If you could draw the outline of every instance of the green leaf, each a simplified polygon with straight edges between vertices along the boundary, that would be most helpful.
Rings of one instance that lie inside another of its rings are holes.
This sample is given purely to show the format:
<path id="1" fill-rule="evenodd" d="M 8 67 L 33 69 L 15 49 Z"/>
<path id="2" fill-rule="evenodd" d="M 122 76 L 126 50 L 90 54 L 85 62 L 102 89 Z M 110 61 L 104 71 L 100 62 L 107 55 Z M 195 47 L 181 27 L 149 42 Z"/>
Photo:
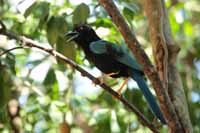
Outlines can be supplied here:
<path id="1" fill-rule="evenodd" d="M 118 124 L 120 125 L 120 132 L 126 132 L 126 130 L 129 125 L 128 126 L 127 121 L 126 116 L 127 118 L 126 113 L 127 112 L 121 113 L 124 111 L 117 110 L 116 113 L 117 111 L 116 115 Z M 130 117 L 131 113 L 128 117 L 130 120 Z"/>
<path id="2" fill-rule="evenodd" d="M 43 83 L 46 87 L 46 91 L 50 96 L 52 100 L 57 100 L 59 97 L 59 88 L 55 72 L 55 70 L 51 68 L 51 70 L 50 68 Z"/>
<path id="3" fill-rule="evenodd" d="M 191 23 L 187 21 L 185 22 L 184 23 L 184 29 L 186 36 L 192 36 L 193 34 L 193 27 Z"/>
<path id="4" fill-rule="evenodd" d="M 1 74 L 0 79 L 0 123 L 7 123 L 9 119 L 7 113 L 7 105 L 10 98 L 10 91 L 12 90 L 10 90 L 12 82 L 11 81 L 11 77 L 9 72 L 4 64 L 1 64 L 1 59 L 0 61 L 0 76 Z"/>
<path id="5" fill-rule="evenodd" d="M 169 18 L 171 26 L 172 34 L 175 36 L 180 29 L 180 26 L 176 21 L 174 13 L 170 13 Z"/>
<path id="6" fill-rule="evenodd" d="M 39 22 L 38 27 L 41 28 L 42 28 L 43 25 L 47 20 L 49 13 L 49 8 L 50 4 L 47 2 L 35 2 L 25 11 L 24 16 L 27 17 L 31 14 L 33 14 L 34 17 L 39 18 Z"/>
<path id="7" fill-rule="evenodd" d="M 49 42 L 53 47 L 54 45 L 58 40 L 59 42 L 60 37 L 59 36 L 63 37 L 64 34 L 67 30 L 67 23 L 65 19 L 63 18 L 65 17 L 58 17 L 52 16 L 48 22 L 47 25 L 47 38 Z"/>
<path id="8" fill-rule="evenodd" d="M 90 12 L 89 8 L 86 4 L 82 3 L 79 5 L 78 5 L 73 13 L 73 19 L 72 17 L 73 21 L 73 24 L 76 25 L 81 25 L 86 23 L 87 19 L 89 16 Z"/>
<path id="9" fill-rule="evenodd" d="M 96 110 L 93 114 L 93 116 L 89 123 L 92 125 L 93 125 L 95 132 L 96 133 L 103 133 L 101 132 L 107 133 L 111 133 L 111 122 L 110 124 L 111 120 L 111 113 L 109 109 L 100 109 Z"/>
<path id="10" fill-rule="evenodd" d="M 75 45 L 74 42 L 70 42 L 66 44 L 65 39 L 61 37 L 59 37 L 56 44 L 58 44 L 56 46 L 56 50 L 61 53 L 65 56 L 74 61 L 75 61 L 76 53 Z"/>
<path id="11" fill-rule="evenodd" d="M 102 26 L 108 28 L 112 27 L 113 25 L 112 21 L 110 19 L 106 18 L 101 18 L 97 19 L 94 23 L 90 23 L 90 25 L 93 25 L 98 27 Z"/>
<path id="12" fill-rule="evenodd" d="M 43 85 L 53 85 L 56 81 L 57 83 L 57 81 L 54 69 L 50 68 L 52 69 L 49 69 L 48 74 L 47 72 L 46 78 L 45 78 L 43 83 L 45 84 Z"/>
<path id="13" fill-rule="evenodd" d="M 30 6 L 28 7 L 24 13 L 24 16 L 27 18 L 35 9 L 37 5 L 37 2 L 35 2 Z"/>
<path id="14" fill-rule="evenodd" d="M 0 108 L 1 108 L 7 105 L 7 103 L 10 97 L 10 85 L 9 80 L 10 82 L 11 78 L 7 70 L 6 71 L 6 67 L 0 64 L 0 76 L 1 74 L 0 79 L 0 83 L 1 81 L 0 86 Z"/>
<path id="15" fill-rule="evenodd" d="M 51 96 L 53 100 L 58 100 L 59 96 L 59 87 L 57 82 L 53 84 L 52 87 L 52 91 Z"/>
<path id="16" fill-rule="evenodd" d="M 134 14 L 134 12 L 128 8 L 125 7 L 123 10 L 123 13 L 126 18 L 126 19 L 130 21 L 131 20 L 133 20 Z"/>
<path id="17" fill-rule="evenodd" d="M 126 8 L 133 12 L 133 13 L 137 13 L 135 12 L 139 11 L 139 7 L 134 3 L 127 2 L 123 2 L 122 4 L 124 7 L 125 8 Z"/>
<path id="18" fill-rule="evenodd" d="M 53 15 L 48 22 L 47 25 L 47 38 L 49 42 L 53 47 L 56 42 L 58 37 L 58 24 L 55 17 Z"/>
<path id="19" fill-rule="evenodd" d="M 49 11 L 49 9 L 50 3 L 46 2 L 37 2 L 37 4 L 34 10 L 33 9 L 33 14 L 35 18 L 41 18 L 45 16 Z"/>
<path id="20" fill-rule="evenodd" d="M 57 24 L 58 28 L 57 26 L 59 33 L 59 35 L 62 37 L 64 37 L 64 34 L 67 30 L 67 23 L 64 17 L 65 16 L 58 16 L 60 17 L 56 17 Z"/>
<path id="21" fill-rule="evenodd" d="M 8 102 L 10 98 L 10 93 L 11 89 L 10 89 L 12 85 L 12 79 L 11 75 L 14 74 L 15 74 L 15 56 L 13 54 L 9 53 L 8 52 L 5 58 L 3 57 L 0 58 L 1 59 L 0 62 L 0 76 L 1 74 L 0 79 L 0 108 L 4 108 L 6 107 Z"/>
<path id="22" fill-rule="evenodd" d="M 0 112 L 0 123 L 4 123 L 4 124 L 10 121 L 9 120 L 9 119 L 7 111 L 8 113 L 7 109 L 7 106 L 3 106 L 5 107 L 1 107 Z"/>
<path id="23" fill-rule="evenodd" d="M 198 37 L 194 39 L 194 47 L 193 45 L 197 59 L 200 59 L 200 44 L 199 46 L 200 42 L 200 38 Z"/>
<path id="24" fill-rule="evenodd" d="M 7 53 L 5 57 L 1 57 L 0 60 L 0 66 L 3 66 L 1 67 L 5 66 L 7 69 L 8 72 L 10 69 L 10 73 L 11 71 L 13 75 L 14 74 L 16 73 L 15 70 L 15 62 L 16 64 L 15 59 L 15 55 L 11 53 Z M 0 49 L 0 53 L 6 50 L 7 49 L 1 48 Z"/>
<path id="25" fill-rule="evenodd" d="M 12 73 L 15 74 L 16 74 L 15 69 L 15 56 L 12 54 L 7 54 L 5 59 L 6 61 L 7 69 L 8 67 L 10 71 L 11 70 Z"/>
<path id="26" fill-rule="evenodd" d="M 139 9 L 137 5 L 133 3 L 127 2 L 122 2 L 123 7 L 124 6 L 123 10 L 123 14 L 132 28 L 133 24 L 132 26 L 132 20 L 133 20 L 136 13 L 138 13 Z"/>
<path id="27" fill-rule="evenodd" d="M 40 5 L 40 10 L 42 14 L 41 14 L 39 18 L 40 18 L 40 20 L 38 26 L 39 28 L 43 28 L 41 27 L 45 24 L 43 23 L 46 23 L 47 20 L 49 15 L 49 11 L 50 9 L 49 8 L 50 4 L 46 2 L 42 2 L 41 7 Z"/>

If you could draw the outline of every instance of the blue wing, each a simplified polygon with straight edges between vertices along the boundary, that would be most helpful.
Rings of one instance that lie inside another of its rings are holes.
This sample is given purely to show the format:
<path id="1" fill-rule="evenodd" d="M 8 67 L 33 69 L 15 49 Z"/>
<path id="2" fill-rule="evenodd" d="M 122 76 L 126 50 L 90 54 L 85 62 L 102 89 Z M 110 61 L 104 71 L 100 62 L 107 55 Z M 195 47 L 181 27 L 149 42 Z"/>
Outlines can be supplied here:
<path id="1" fill-rule="evenodd" d="M 138 64 L 134 57 L 128 50 L 125 46 L 120 46 L 104 40 L 101 40 L 97 41 L 90 43 L 90 49 L 93 53 L 98 54 L 107 54 L 114 58 L 116 60 L 123 64 L 127 65 L 128 66 L 131 68 L 141 71 L 142 71 L 142 67 Z"/>

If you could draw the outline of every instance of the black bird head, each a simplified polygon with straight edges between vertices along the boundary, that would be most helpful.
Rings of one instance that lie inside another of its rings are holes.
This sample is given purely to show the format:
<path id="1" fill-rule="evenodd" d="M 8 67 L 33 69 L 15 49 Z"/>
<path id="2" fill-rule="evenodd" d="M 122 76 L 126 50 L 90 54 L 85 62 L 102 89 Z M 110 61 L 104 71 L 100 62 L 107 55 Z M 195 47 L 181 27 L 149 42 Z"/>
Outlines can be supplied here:
<path id="1" fill-rule="evenodd" d="M 71 40 L 75 41 L 78 45 L 86 45 L 94 41 L 100 40 L 100 39 L 93 29 L 90 26 L 86 25 L 80 25 L 82 26 L 78 26 L 74 28 L 72 32 L 69 32 L 64 35 L 71 38 L 69 38 L 70 42 Z"/>

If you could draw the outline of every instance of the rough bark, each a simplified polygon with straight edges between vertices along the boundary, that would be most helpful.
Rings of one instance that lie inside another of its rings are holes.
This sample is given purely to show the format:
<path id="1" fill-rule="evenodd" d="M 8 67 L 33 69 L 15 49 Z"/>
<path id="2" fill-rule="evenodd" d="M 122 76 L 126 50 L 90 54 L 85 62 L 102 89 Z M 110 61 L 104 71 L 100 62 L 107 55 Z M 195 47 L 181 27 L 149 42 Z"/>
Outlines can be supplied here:
<path id="1" fill-rule="evenodd" d="M 178 53 L 180 49 L 178 45 L 175 42 L 172 36 L 169 23 L 168 16 L 163 0 L 143 0 L 143 3 L 146 15 L 148 19 L 150 35 L 153 50 L 154 58 L 156 65 L 157 70 L 159 73 L 160 78 L 166 86 L 165 86 L 168 90 L 169 95 L 171 100 L 173 104 L 180 123 L 185 132 L 187 132 L 192 133 L 193 131 L 188 111 L 188 108 L 182 84 L 179 73 L 176 67 L 176 62 Z M 173 133 L 173 130 L 169 131 Z"/>

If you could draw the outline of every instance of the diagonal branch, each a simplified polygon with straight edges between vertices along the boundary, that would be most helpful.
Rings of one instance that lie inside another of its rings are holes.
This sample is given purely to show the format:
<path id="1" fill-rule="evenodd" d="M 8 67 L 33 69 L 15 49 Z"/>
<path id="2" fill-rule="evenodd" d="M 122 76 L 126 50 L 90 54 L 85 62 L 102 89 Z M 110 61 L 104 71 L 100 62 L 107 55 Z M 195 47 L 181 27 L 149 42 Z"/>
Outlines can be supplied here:
<path id="1" fill-rule="evenodd" d="M 130 29 L 128 25 L 125 21 L 123 17 L 112 0 L 99 0 L 99 3 L 105 8 L 113 21 L 124 38 L 126 43 L 131 50 L 132 52 L 135 56 L 138 62 L 143 66 L 144 70 L 145 73 L 151 82 L 155 90 L 159 100 L 161 107 L 162 110 L 167 121 L 169 128 L 172 129 L 177 132 L 182 132 L 182 129 L 179 122 L 174 108 L 172 103 L 171 102 L 165 87 L 160 79 L 158 74 L 148 57 L 147 55 L 141 47 L 140 43 L 139 43 L 134 34 Z"/>
<path id="2" fill-rule="evenodd" d="M 6 50 L 1 53 L 0 52 L 0 56 L 1 56 L 10 52 L 17 49 L 24 49 L 24 47 L 23 46 L 20 46 L 16 47 Z"/>
<path id="3" fill-rule="evenodd" d="M 58 58 L 58 59 L 63 60 L 63 61 L 71 66 L 78 71 L 83 75 L 90 79 L 91 80 L 96 84 L 102 87 L 102 88 L 113 96 L 117 98 L 121 103 L 129 109 L 136 114 L 139 119 L 145 125 L 152 131 L 156 133 L 158 133 L 158 131 L 156 127 L 151 123 L 146 118 L 136 107 L 131 104 L 124 98 L 104 83 L 102 84 L 98 78 L 96 78 L 79 66 L 74 62 L 67 58 L 63 55 L 53 49 L 49 48 L 46 48 L 39 45 L 40 44 L 26 37 L 22 36 L 15 35 L 15 34 L 4 31 L 2 32 L 0 32 L 0 34 L 2 34 L 10 38 L 10 39 L 14 39 L 23 43 L 23 46 L 29 47 L 32 48 L 32 47 L 37 48 L 41 50 L 46 52 L 51 55 Z M 11 49 L 14 50 L 15 48 Z"/>

